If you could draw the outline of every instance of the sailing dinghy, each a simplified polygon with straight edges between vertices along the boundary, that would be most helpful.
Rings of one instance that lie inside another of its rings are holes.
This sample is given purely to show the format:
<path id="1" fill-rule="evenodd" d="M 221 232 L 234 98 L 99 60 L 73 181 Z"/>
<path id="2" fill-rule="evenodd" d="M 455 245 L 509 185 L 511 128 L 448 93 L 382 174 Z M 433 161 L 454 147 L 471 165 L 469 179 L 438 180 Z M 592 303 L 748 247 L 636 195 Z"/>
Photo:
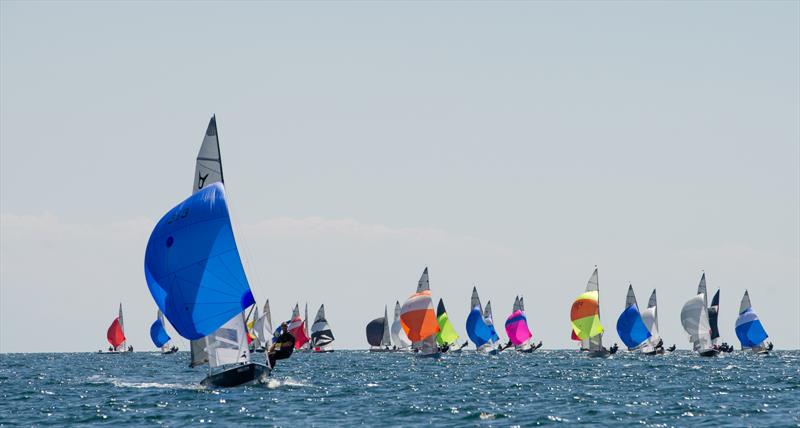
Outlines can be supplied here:
<path id="1" fill-rule="evenodd" d="M 150 329 L 150 336 L 155 346 L 160 349 L 162 354 L 172 354 L 178 351 L 177 347 L 169 343 L 171 339 L 166 330 L 164 320 L 163 314 L 160 309 L 157 312 L 157 317 Z"/>
<path id="2" fill-rule="evenodd" d="M 455 352 L 460 351 L 463 347 L 456 349 L 453 347 L 456 343 L 459 337 L 453 325 L 450 321 L 443 301 L 440 297 L 437 307 L 437 320 L 440 330 L 436 337 L 436 341 L 439 348 L 442 353 L 448 352 Z"/>
<path id="3" fill-rule="evenodd" d="M 630 283 L 626 297 L 625 308 L 618 318 L 616 327 L 619 336 L 622 341 L 627 347 L 629 351 L 640 351 L 647 354 L 654 350 L 648 347 L 650 344 L 649 340 L 652 336 L 645 323 L 641 315 L 632 285 Z"/>
<path id="4" fill-rule="evenodd" d="M 320 306 L 311 329 L 311 338 L 310 342 L 313 351 L 317 353 L 326 353 L 333 352 L 331 344 L 334 342 L 334 337 L 331 329 L 325 316 L 325 309 L 324 304 Z"/>
<path id="5" fill-rule="evenodd" d="M 648 340 L 649 344 L 644 351 L 646 355 L 660 354 L 664 354 L 665 350 L 662 339 L 659 332 L 658 321 L 656 290 L 654 288 L 649 299 L 647 308 L 641 312 L 642 319 L 651 336 Z M 676 348 L 674 344 L 669 350 L 672 351 Z"/>
<path id="6" fill-rule="evenodd" d="M 401 321 L 401 307 L 399 301 L 396 301 L 394 313 L 394 320 L 391 326 L 391 339 L 394 344 L 394 350 L 403 351 L 411 350 L 411 342 L 406 335 L 405 331 L 403 329 Z"/>
<path id="7" fill-rule="evenodd" d="M 370 345 L 370 352 L 387 352 L 391 350 L 390 328 L 388 322 L 388 310 L 385 306 L 385 313 L 383 317 L 377 318 L 369 322 L 366 327 L 366 332 L 367 340 Z"/>
<path id="8" fill-rule="evenodd" d="M 708 357 L 712 357 L 719 354 L 719 349 L 713 346 L 711 335 L 711 328 L 709 322 L 709 312 L 707 308 L 707 302 L 705 282 L 705 274 L 703 274 L 700 284 L 698 287 L 698 293 L 684 304 L 681 313 L 681 322 L 684 329 L 689 335 L 689 340 L 693 347 L 693 350 L 701 356 Z"/>
<path id="9" fill-rule="evenodd" d="M 258 315 L 253 327 L 253 330 L 258 339 L 260 346 L 256 347 L 255 352 L 267 352 L 272 342 L 273 334 L 273 330 L 271 317 L 271 313 L 269 305 L 269 299 L 267 299 L 264 305 L 263 313 L 259 318 Z"/>
<path id="10" fill-rule="evenodd" d="M 216 120 L 212 117 L 207 128 L 197 159 L 192 195 L 165 214 L 156 225 L 148 241 L 145 256 L 145 278 L 154 301 L 178 333 L 191 341 L 192 367 L 208 363 L 210 374 L 200 383 L 204 385 L 225 387 L 265 381 L 271 371 L 267 365 L 250 361 L 244 312 L 255 304 L 235 241 L 225 192 Z"/>
<path id="11" fill-rule="evenodd" d="M 100 350 L 98 353 L 109 354 L 117 354 L 125 352 L 128 352 L 126 337 L 124 331 L 124 325 L 122 307 L 120 302 L 119 308 L 118 317 L 114 319 L 107 330 L 107 334 L 106 338 L 110 345 L 111 345 L 107 351 Z"/>
<path id="12" fill-rule="evenodd" d="M 541 347 L 541 342 L 538 344 L 534 344 L 532 338 L 532 334 L 528 326 L 526 316 L 524 312 L 523 300 L 518 296 L 516 296 L 514 304 L 512 308 L 512 312 L 505 322 L 505 329 L 509 339 L 517 351 L 526 353 L 530 353 Z"/>
<path id="13" fill-rule="evenodd" d="M 485 314 L 491 315 L 490 304 L 488 311 L 484 312 L 478 294 L 476 287 L 473 287 L 471 298 L 471 309 L 466 322 L 466 329 L 468 337 L 476 347 L 476 351 L 484 353 L 495 354 L 499 351 L 495 348 L 495 343 L 500 340 L 492 323 L 487 321 Z"/>
<path id="14" fill-rule="evenodd" d="M 418 356 L 438 358 L 441 354 L 436 343 L 436 336 L 440 330 L 433 307 L 429 282 L 428 268 L 426 266 L 418 282 L 416 293 L 410 296 L 401 307 L 401 324 L 407 336 L 412 342 L 412 348 L 416 350 Z"/>
<path id="15" fill-rule="evenodd" d="M 588 282 L 584 293 L 577 297 L 572 306 L 570 316 L 573 329 L 572 334 L 572 339 L 581 341 L 581 351 L 588 351 L 588 356 L 593 357 L 607 357 L 616 352 L 616 346 L 612 347 L 611 350 L 605 348 L 602 344 L 603 329 L 600 318 L 599 286 L 598 273 L 597 267 L 595 268 Z"/>
<path id="16" fill-rule="evenodd" d="M 741 301 L 739 312 L 735 325 L 735 332 L 741 344 L 742 351 L 750 351 L 762 355 L 766 355 L 772 347 L 772 343 L 767 346 L 765 342 L 768 336 L 757 314 L 752 308 L 748 291 L 746 290 Z"/>
<path id="17" fill-rule="evenodd" d="M 300 316 L 299 307 L 297 303 L 293 310 L 291 319 L 288 326 L 288 331 L 295 339 L 295 349 L 297 350 L 302 348 L 310 339 L 306 333 L 305 323 Z"/>

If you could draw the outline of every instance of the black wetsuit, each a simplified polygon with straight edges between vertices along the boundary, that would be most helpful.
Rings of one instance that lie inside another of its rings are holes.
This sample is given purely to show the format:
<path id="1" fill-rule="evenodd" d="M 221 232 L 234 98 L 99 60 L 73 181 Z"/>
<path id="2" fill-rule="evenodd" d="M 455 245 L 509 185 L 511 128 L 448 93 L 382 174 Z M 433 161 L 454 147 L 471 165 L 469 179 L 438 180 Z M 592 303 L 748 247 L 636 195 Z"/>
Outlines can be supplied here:
<path id="1" fill-rule="evenodd" d="M 278 337 L 275 344 L 274 351 L 268 354 L 270 366 L 274 368 L 277 360 L 289 358 L 294 351 L 295 339 L 293 335 L 287 332 L 285 332 Z"/>

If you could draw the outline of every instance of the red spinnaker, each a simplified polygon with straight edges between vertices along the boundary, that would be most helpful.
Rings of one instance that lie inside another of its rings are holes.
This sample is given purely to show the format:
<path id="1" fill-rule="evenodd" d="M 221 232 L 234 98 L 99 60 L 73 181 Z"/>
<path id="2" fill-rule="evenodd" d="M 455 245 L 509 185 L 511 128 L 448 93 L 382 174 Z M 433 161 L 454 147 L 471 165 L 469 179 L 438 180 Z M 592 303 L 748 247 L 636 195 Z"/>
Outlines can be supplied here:
<path id="1" fill-rule="evenodd" d="M 108 329 L 107 334 L 107 339 L 110 344 L 115 348 L 122 344 L 126 339 L 122 327 L 119 322 L 119 318 L 115 318 Z"/>
<path id="2" fill-rule="evenodd" d="M 301 347 L 311 339 L 305 334 L 305 325 L 303 321 L 299 317 L 292 320 L 289 327 L 289 333 L 293 335 L 295 339 L 295 349 L 299 349 Z"/>

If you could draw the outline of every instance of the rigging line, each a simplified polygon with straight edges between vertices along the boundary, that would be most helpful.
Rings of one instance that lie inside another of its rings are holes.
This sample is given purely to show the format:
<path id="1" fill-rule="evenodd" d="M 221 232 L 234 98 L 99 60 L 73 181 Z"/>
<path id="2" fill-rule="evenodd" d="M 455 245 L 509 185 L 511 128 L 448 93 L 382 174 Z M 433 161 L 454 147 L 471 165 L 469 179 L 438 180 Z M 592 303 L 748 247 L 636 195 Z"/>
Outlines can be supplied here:
<path id="1" fill-rule="evenodd" d="M 252 259 L 251 252 L 247 239 L 241 232 L 241 225 L 236 214 L 236 210 L 233 207 L 233 198 L 228 190 L 226 194 L 229 205 L 229 215 L 236 227 L 233 227 L 233 231 L 235 239 L 242 244 L 244 251 L 240 252 L 240 256 L 243 256 L 246 268 L 251 272 L 254 279 L 252 282 L 257 290 L 257 292 L 263 296 L 267 295 L 262 284 L 263 284 L 254 263 L 250 260 Z"/>

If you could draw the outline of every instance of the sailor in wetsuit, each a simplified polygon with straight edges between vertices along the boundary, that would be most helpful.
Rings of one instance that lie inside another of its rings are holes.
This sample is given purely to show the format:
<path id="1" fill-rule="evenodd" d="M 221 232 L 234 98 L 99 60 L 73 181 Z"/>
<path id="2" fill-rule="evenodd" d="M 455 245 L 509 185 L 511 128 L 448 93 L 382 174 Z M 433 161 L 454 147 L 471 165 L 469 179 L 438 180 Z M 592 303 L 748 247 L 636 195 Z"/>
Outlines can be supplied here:
<path id="1" fill-rule="evenodd" d="M 269 349 L 268 354 L 269 364 L 271 368 L 274 368 L 277 360 L 289 358 L 294 350 L 295 340 L 294 336 L 288 332 L 288 325 L 285 321 L 280 327 L 281 334 L 276 339 Z"/>

